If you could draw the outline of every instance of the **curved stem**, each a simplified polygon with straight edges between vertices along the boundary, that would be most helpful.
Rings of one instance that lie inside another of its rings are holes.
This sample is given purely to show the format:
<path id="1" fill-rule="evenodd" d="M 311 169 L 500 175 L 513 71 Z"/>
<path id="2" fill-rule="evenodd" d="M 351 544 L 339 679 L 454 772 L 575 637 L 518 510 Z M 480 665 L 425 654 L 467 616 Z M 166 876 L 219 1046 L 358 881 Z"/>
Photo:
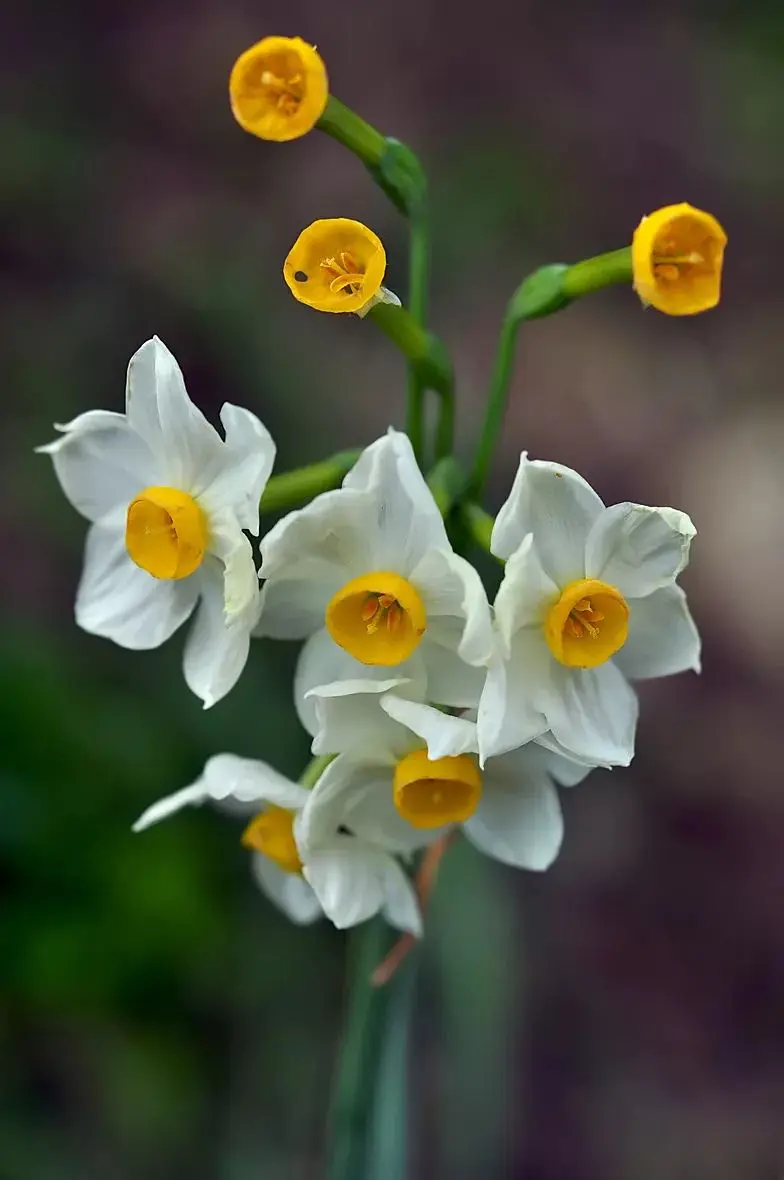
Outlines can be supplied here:
<path id="1" fill-rule="evenodd" d="M 513 365 L 519 323 L 518 319 L 508 313 L 503 324 L 496 351 L 484 421 L 477 446 L 470 485 L 472 494 L 476 497 L 480 496 L 487 477 L 506 408 L 507 392 Z"/>
<path id="2" fill-rule="evenodd" d="M 436 440 L 436 458 L 440 459 L 452 453 L 454 418 L 453 372 L 450 358 L 442 343 L 436 336 L 419 325 L 407 309 L 389 304 L 378 303 L 369 310 L 367 319 L 372 319 L 403 353 L 416 373 L 423 389 L 431 389 L 441 398 L 440 417 Z"/>
<path id="3" fill-rule="evenodd" d="M 344 1036 L 335 1087 L 331 1120 L 331 1132 L 326 1175 L 328 1180 L 366 1180 L 370 1130 L 376 1101 L 378 1068 L 386 1033 L 387 1011 L 398 981 L 394 981 L 386 988 L 371 987 L 371 974 L 389 948 L 390 932 L 382 918 L 378 917 L 351 931 L 349 946 L 349 990 Z M 398 1015 L 398 1025 L 407 1024 L 407 1011 Z"/>
<path id="4" fill-rule="evenodd" d="M 425 326 L 427 314 L 428 276 L 429 264 L 429 225 L 427 196 L 425 192 L 410 213 L 409 303 L 410 312 L 417 325 Z M 425 387 L 420 373 L 415 365 L 410 364 L 409 369 L 406 429 L 416 457 L 421 466 L 427 461 L 423 453 L 424 441 L 424 399 Z"/>
<path id="5" fill-rule="evenodd" d="M 276 512 L 286 510 L 308 501 L 318 494 L 338 486 L 361 454 L 361 450 L 347 450 L 322 461 L 271 477 L 267 484 L 260 501 L 260 512 Z"/>

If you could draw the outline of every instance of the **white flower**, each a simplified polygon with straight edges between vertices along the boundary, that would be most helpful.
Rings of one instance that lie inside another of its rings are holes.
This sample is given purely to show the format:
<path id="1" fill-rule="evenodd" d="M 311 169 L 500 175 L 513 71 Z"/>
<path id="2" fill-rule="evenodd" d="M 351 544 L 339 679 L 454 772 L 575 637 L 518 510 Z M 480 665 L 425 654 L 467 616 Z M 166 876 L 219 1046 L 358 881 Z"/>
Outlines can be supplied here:
<path id="1" fill-rule="evenodd" d="M 553 778 L 567 786 L 581 781 L 590 770 L 535 743 L 490 760 L 482 771 L 477 765 L 478 732 L 474 720 L 448 715 L 425 704 L 400 697 L 400 683 L 364 681 L 349 685 L 338 683 L 315 690 L 320 731 L 325 745 L 339 748 L 353 718 L 362 738 L 352 742 L 351 753 L 341 754 L 330 763 L 304 805 L 300 825 L 301 843 L 318 842 L 340 821 L 358 835 L 400 853 L 409 853 L 439 837 L 454 824 L 461 824 L 466 836 L 483 852 L 509 865 L 540 870 L 549 866 L 559 850 L 564 827 Z"/>
<path id="2" fill-rule="evenodd" d="M 407 436 L 392 431 L 365 450 L 340 489 L 317 496 L 308 506 L 285 517 L 264 538 L 261 547 L 264 608 L 258 634 L 291 639 L 313 637 L 303 650 L 298 676 L 310 685 L 333 682 L 337 677 L 385 675 L 390 667 L 404 668 L 407 676 L 427 675 L 429 698 L 447 706 L 464 707 L 476 699 L 493 646 L 489 606 L 480 578 L 471 565 L 452 551 L 439 510 L 418 468 Z"/>
<path id="3" fill-rule="evenodd" d="M 506 561 L 505 575 L 494 605 L 500 651 L 489 670 L 479 709 L 479 741 L 482 758 L 507 751 L 549 731 L 560 748 L 574 757 L 598 764 L 627 765 L 633 756 L 638 700 L 627 679 L 661 676 L 689 669 L 699 670 L 700 639 L 676 579 L 687 562 L 694 527 L 688 516 L 676 510 L 626 503 L 607 508 L 580 475 L 560 464 L 529 460 L 523 452 L 511 494 L 497 516 L 491 542 L 492 552 Z"/>
<path id="4" fill-rule="evenodd" d="M 258 618 L 260 598 L 252 547 L 242 529 L 258 535 L 260 497 L 274 464 L 275 446 L 264 425 L 249 411 L 225 402 L 220 415 L 226 436 L 224 441 L 188 397 L 180 368 L 168 348 L 156 337 L 146 342 L 132 357 L 128 369 L 125 414 L 93 410 L 58 428 L 63 436 L 38 450 L 51 455 L 60 484 L 73 506 L 92 523 L 87 537 L 84 567 L 76 601 L 76 621 L 82 628 L 133 650 L 150 649 L 162 644 L 201 604 L 185 647 L 184 672 L 189 687 L 209 706 L 226 694 L 238 679 L 247 659 L 250 633 Z"/>
<path id="5" fill-rule="evenodd" d="M 324 838 L 316 844 L 303 845 L 299 837 L 299 815 L 311 792 L 291 781 L 263 762 L 222 754 L 210 758 L 197 782 L 153 804 L 133 826 L 137 832 L 189 805 L 213 801 L 232 811 L 255 815 L 243 834 L 242 843 L 253 852 L 252 867 L 255 879 L 265 894 L 293 921 L 305 925 L 325 914 L 338 928 L 352 927 L 380 912 L 396 928 L 421 936 L 421 916 L 413 887 L 398 862 L 381 847 L 340 830 L 345 827 L 337 813 L 335 826 L 324 825 Z"/>

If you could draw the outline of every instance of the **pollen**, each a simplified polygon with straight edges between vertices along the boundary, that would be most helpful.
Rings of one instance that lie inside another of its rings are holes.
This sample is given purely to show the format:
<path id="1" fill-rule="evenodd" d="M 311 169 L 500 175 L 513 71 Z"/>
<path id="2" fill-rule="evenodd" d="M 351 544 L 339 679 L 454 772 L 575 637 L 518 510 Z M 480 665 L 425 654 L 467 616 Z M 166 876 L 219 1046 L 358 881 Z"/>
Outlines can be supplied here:
<path id="1" fill-rule="evenodd" d="M 545 638 L 554 657 L 565 666 L 587 668 L 599 666 L 613 656 L 625 643 L 628 631 L 629 607 L 622 595 L 615 587 L 597 580 L 582 579 L 569 584 L 549 610 L 545 622 Z"/>
<path id="2" fill-rule="evenodd" d="M 296 299 L 318 310 L 335 313 L 361 311 L 378 296 L 386 269 L 386 254 L 382 243 L 375 233 L 361 223 L 350 219 L 338 218 L 318 220 L 302 231 L 284 263 L 284 279 Z"/>
<path id="3" fill-rule="evenodd" d="M 420 829 L 438 828 L 445 825 L 464 822 L 474 814 L 482 793 L 482 776 L 475 758 L 469 754 L 431 760 L 424 748 L 408 754 L 396 765 L 393 783 L 393 798 L 398 813 L 414 827 Z"/>
<path id="4" fill-rule="evenodd" d="M 168 487 L 147 487 L 129 504 L 126 521 L 126 548 L 131 559 L 155 578 L 170 580 L 182 579 L 195 572 L 202 562 L 208 541 L 207 523 L 202 509 L 193 497 L 177 489 Z"/>
<path id="5" fill-rule="evenodd" d="M 334 641 L 355 658 L 366 665 L 392 666 L 401 663 L 410 656 L 419 644 L 426 629 L 426 611 L 420 596 L 414 586 L 404 578 L 392 571 L 376 571 L 353 579 L 334 595 L 326 609 L 325 624 Z"/>
<path id="6" fill-rule="evenodd" d="M 284 872 L 292 874 L 301 873 L 302 866 L 293 831 L 294 815 L 290 811 L 274 806 L 270 806 L 254 818 L 246 828 L 241 839 L 243 846 L 260 853 L 272 861 Z"/>
<path id="7" fill-rule="evenodd" d="M 695 314 L 712 308 L 719 302 L 724 252 L 727 240 L 725 230 L 712 215 L 683 203 L 659 209 L 643 219 L 634 235 L 632 245 L 632 262 L 634 287 L 643 302 L 671 315 Z"/>
<path id="8" fill-rule="evenodd" d="M 285 141 L 300 137 L 311 130 L 323 113 L 328 97 L 328 80 L 323 60 L 314 48 L 301 39 L 272 36 L 264 39 L 248 49 L 238 58 L 232 70 L 229 85 L 231 106 L 236 119 L 245 130 L 266 140 Z"/>

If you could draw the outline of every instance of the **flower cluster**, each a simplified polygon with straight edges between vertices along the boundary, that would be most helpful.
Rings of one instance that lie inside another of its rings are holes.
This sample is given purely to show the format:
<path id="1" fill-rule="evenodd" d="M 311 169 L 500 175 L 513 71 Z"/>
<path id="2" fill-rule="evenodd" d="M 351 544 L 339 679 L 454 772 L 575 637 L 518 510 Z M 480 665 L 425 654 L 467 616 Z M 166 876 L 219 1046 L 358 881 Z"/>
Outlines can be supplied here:
<path id="1" fill-rule="evenodd" d="M 295 473 L 271 478 L 276 446 L 255 414 L 226 402 L 221 411 L 222 437 L 189 399 L 179 367 L 164 343 L 153 337 L 131 358 L 124 413 L 93 410 L 58 428 L 61 437 L 45 447 L 67 498 L 90 522 L 75 618 L 83 629 L 134 650 L 156 648 L 196 611 L 184 653 L 184 680 L 207 708 L 235 686 L 255 640 L 302 640 L 293 692 L 297 714 L 311 738 L 314 760 L 296 784 L 267 764 L 224 753 L 210 759 L 196 782 L 151 805 L 134 826 L 141 830 L 184 807 L 210 801 L 248 815 L 242 841 L 261 889 L 295 922 L 308 923 L 323 915 L 345 928 L 380 913 L 398 930 L 419 936 L 423 917 L 410 870 L 415 856 L 460 829 L 479 850 L 508 865 L 542 871 L 558 854 L 564 830 L 558 790 L 578 784 L 593 767 L 627 766 L 633 757 L 639 703 L 632 681 L 699 668 L 700 642 L 677 577 L 687 564 L 695 526 L 681 510 L 625 503 L 607 507 L 579 473 L 523 453 L 506 503 L 473 534 L 504 567 L 494 603 L 467 557 L 470 510 L 477 514 L 481 480 L 460 477 L 438 498 L 438 467 L 426 477 L 415 437 L 392 428 L 338 470 L 333 464 L 286 515 L 253 546 L 262 508 L 279 478 L 300 496 Z M 378 237 L 358 222 L 333 218 L 305 229 L 285 261 L 284 278 L 297 299 L 325 312 L 386 313 L 378 322 L 407 353 L 420 394 L 439 363 L 433 343 L 384 285 L 386 257 Z M 343 109 L 328 93 L 326 72 L 316 50 L 299 40 L 271 36 L 241 55 L 230 78 L 232 108 L 242 127 L 263 138 L 287 141 L 319 125 L 335 135 Z M 644 301 L 672 314 L 691 314 L 717 303 L 725 236 L 717 221 L 685 204 L 644 217 L 628 250 L 628 276 Z M 514 306 L 518 321 L 555 310 L 596 283 L 599 260 L 550 270 L 560 286 L 545 304 L 525 303 L 534 287 L 523 285 Z M 448 380 L 436 377 L 428 385 L 446 397 Z"/>

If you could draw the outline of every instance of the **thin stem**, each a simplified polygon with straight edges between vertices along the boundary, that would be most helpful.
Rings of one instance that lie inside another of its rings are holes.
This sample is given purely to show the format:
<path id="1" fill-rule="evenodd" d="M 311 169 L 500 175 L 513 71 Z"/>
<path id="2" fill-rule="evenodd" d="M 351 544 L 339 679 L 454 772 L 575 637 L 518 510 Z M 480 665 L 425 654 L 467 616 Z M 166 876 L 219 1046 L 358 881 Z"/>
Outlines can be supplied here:
<path id="1" fill-rule="evenodd" d="M 409 310 L 416 323 L 424 328 L 427 316 L 429 256 L 429 223 L 427 195 L 424 191 L 410 214 L 409 299 Z M 420 466 L 426 461 L 423 454 L 424 438 L 424 386 L 421 375 L 414 364 L 409 364 L 408 395 L 406 423 L 407 433 Z"/>
<path id="2" fill-rule="evenodd" d="M 470 485 L 472 494 L 478 498 L 481 494 L 490 468 L 497 439 L 502 424 L 506 406 L 507 392 L 513 365 L 519 321 L 507 312 L 502 328 L 497 347 L 484 421 L 477 446 Z"/>
<path id="3" fill-rule="evenodd" d="M 351 931 L 349 947 L 349 989 L 345 1029 L 336 1081 L 331 1121 L 331 1137 L 326 1175 L 328 1180 L 365 1180 L 368 1155 L 368 1139 L 375 1101 L 378 1062 L 385 1035 L 387 1011 L 393 992 L 392 987 L 380 989 L 371 987 L 371 974 L 388 949 L 390 933 L 383 919 L 378 917 Z"/>
<path id="4" fill-rule="evenodd" d="M 300 776 L 299 783 L 307 789 L 312 789 L 318 781 L 326 767 L 334 760 L 335 755 L 331 754 L 325 755 L 317 755 L 311 759 Z"/>
<path id="5" fill-rule="evenodd" d="M 345 146 L 369 167 L 377 167 L 386 152 L 386 140 L 384 136 L 352 110 L 330 94 L 325 110 L 318 122 L 317 127 Z"/>
<path id="6" fill-rule="evenodd" d="M 562 291 L 569 301 L 614 284 L 631 282 L 633 276 L 631 258 L 631 247 L 626 247 L 584 260 L 568 267 L 562 278 Z"/>
<path id="7" fill-rule="evenodd" d="M 431 389 L 441 397 L 441 409 L 436 441 L 436 459 L 444 458 L 452 452 L 454 421 L 453 372 L 450 357 L 440 340 L 432 333 L 422 328 L 405 308 L 378 302 L 368 313 L 368 318 L 373 320 L 396 346 L 401 350 L 417 373 L 423 389 Z"/>
<path id="8" fill-rule="evenodd" d="M 377 1080 L 365 1180 L 405 1180 L 408 1175 L 409 1138 L 408 1131 L 408 1079 L 410 1060 L 411 1018 L 417 974 L 417 959 L 412 959 L 401 968 L 399 978 L 395 980 L 387 1012 L 385 1033 L 377 1069 Z"/>
<path id="9" fill-rule="evenodd" d="M 260 512 L 276 512 L 288 509 L 308 501 L 318 494 L 338 486 L 344 477 L 357 460 L 361 452 L 357 450 L 347 450 L 322 461 L 274 476 L 268 481 L 260 502 Z"/>
<path id="10" fill-rule="evenodd" d="M 470 537 L 477 545 L 488 553 L 491 553 L 491 538 L 495 521 L 493 517 L 477 504 L 470 502 L 466 502 L 461 507 L 460 513 L 462 521 Z"/>

